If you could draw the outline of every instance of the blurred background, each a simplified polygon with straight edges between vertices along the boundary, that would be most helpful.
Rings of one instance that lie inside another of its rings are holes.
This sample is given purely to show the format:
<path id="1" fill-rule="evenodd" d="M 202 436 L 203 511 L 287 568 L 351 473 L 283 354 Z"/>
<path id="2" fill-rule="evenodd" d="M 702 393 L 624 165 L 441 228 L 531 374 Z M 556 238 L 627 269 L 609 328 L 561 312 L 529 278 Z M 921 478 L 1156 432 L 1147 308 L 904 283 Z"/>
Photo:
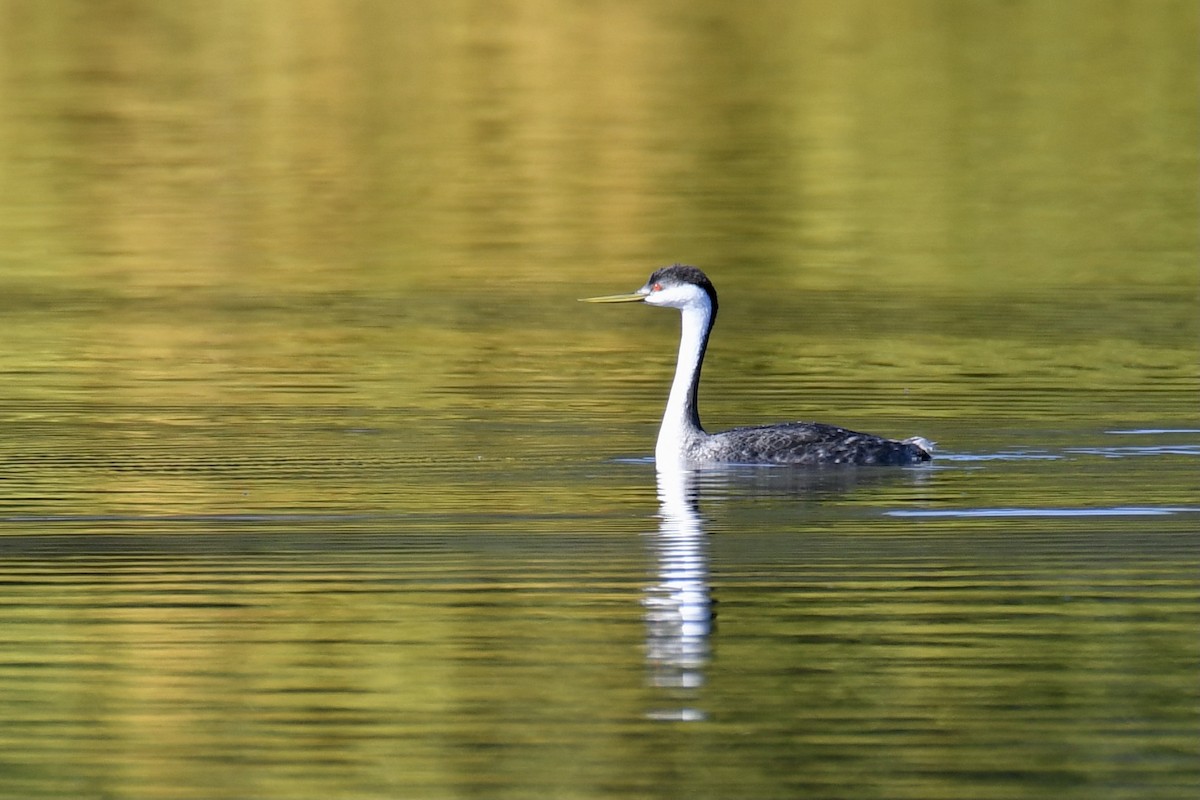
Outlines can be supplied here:
<path id="1" fill-rule="evenodd" d="M 1090 281 L 1157 285 L 1194 277 L 1196 96 L 1194 3 L 766 2 L 735 9 L 724 3 L 378 2 L 6 2 L 0 7 L 5 295 L 69 279 L 79 292 L 128 300 L 174 290 L 211 303 L 209 292 L 444 291 L 465 283 L 556 292 L 561 284 L 635 280 L 652 265 L 682 259 L 809 289 L 898 283 L 936 289 L 986 284 L 996 290 L 1036 278 L 1062 289 Z"/>

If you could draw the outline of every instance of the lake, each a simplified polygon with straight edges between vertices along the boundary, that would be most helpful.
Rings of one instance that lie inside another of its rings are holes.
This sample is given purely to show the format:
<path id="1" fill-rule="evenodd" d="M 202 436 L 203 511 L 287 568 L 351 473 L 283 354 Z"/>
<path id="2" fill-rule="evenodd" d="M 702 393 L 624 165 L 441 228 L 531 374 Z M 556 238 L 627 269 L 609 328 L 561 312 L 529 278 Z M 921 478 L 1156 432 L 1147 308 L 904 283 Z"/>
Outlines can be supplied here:
<path id="1" fill-rule="evenodd" d="M 0 1 L 0 555 L 0 796 L 27 798 L 682 798 L 1193 798 L 1200 789 L 1200 153 L 1199 10 L 1190 2 L 601 3 L 445 2 L 35 3 Z M 657 474 L 652 453 L 680 334 L 674 310 L 578 304 L 577 298 L 636 290 L 654 268 L 677 261 L 705 268 L 722 297 L 699 400 L 708 430 L 802 418 L 939 444 L 933 462 L 912 468 L 729 468 Z"/>

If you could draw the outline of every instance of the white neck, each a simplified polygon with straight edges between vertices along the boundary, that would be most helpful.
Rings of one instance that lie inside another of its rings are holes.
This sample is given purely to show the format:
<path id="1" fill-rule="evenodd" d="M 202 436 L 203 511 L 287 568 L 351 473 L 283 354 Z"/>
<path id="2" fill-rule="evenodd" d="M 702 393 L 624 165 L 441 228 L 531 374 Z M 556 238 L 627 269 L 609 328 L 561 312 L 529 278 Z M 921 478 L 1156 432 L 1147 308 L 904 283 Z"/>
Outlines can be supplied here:
<path id="1" fill-rule="evenodd" d="M 676 369 L 656 446 L 656 463 L 659 469 L 681 465 L 685 459 L 687 442 L 704 435 L 697 409 L 697 391 L 702 363 L 713 319 L 711 302 L 705 297 L 703 301 L 682 308 L 681 336 Z"/>

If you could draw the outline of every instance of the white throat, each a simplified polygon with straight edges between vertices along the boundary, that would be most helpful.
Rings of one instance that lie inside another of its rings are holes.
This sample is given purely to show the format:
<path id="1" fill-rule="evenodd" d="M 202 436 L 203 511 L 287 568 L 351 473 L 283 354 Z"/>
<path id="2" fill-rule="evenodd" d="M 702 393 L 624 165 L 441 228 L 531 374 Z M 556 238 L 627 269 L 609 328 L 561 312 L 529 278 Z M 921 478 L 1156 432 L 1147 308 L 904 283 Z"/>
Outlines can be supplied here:
<path id="1" fill-rule="evenodd" d="M 697 390 L 702 363 L 712 322 L 712 306 L 708 296 L 704 295 L 699 299 L 681 308 L 681 335 L 675 373 L 657 441 L 655 453 L 657 467 L 661 470 L 685 465 L 689 444 L 705 435 L 700 423 L 697 405 Z"/>

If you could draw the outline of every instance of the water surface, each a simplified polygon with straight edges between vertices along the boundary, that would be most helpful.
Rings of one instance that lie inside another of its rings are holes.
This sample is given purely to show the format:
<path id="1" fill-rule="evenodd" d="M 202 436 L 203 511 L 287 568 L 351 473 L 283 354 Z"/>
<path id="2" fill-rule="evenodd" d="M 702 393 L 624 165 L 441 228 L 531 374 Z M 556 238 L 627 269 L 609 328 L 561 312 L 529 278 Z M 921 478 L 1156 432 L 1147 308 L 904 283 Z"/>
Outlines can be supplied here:
<path id="1" fill-rule="evenodd" d="M 1192 798 L 1200 787 L 1200 417 L 1197 413 L 1197 14 L 1193 4 L 1053 3 L 611 3 L 602 9 L 522 3 L 263 3 L 213 5 L 0 3 L 0 430 L 0 718 L 0 795 L 25 798 L 488 797 Z M 658 477 L 650 457 L 676 349 L 677 316 L 657 308 L 580 306 L 574 298 L 636 289 L 655 266 L 680 260 L 708 270 L 723 301 L 700 400 L 708 428 L 805 418 L 940 443 L 933 464 L 895 470 L 730 469 Z"/>

